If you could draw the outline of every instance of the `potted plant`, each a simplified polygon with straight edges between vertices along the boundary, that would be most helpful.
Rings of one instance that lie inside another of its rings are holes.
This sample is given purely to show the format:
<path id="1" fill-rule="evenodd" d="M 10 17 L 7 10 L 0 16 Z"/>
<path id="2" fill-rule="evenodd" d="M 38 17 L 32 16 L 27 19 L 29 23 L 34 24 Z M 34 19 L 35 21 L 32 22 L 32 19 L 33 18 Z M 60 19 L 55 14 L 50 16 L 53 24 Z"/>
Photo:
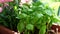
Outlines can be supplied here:
<path id="1" fill-rule="evenodd" d="M 46 33 L 47 34 L 47 32 L 50 28 L 50 26 L 51 26 L 53 22 L 55 22 L 59 21 L 56 17 L 55 19 L 55 15 L 53 11 L 50 7 L 45 4 L 45 5 L 39 1 L 35 2 L 33 2 L 29 5 L 30 4 L 23 4 L 22 7 L 21 5 L 19 9 L 20 9 L 17 16 L 20 20 L 17 27 L 18 31 L 22 33 L 23 31 L 23 34 L 45 34 Z"/>
<path id="2" fill-rule="evenodd" d="M 3 25 L 2 27 L 4 26 L 7 27 L 8 29 L 15 31 L 17 30 L 17 33 L 19 31 L 20 33 L 23 33 L 23 34 L 45 34 L 46 33 L 46 29 L 48 31 L 48 30 L 50 27 L 47 27 L 50 26 L 54 22 L 60 21 L 58 19 L 56 19 L 53 10 L 49 6 L 47 6 L 42 3 L 40 1 L 33 2 L 31 4 L 28 4 L 28 3 L 23 4 L 22 6 L 20 5 L 20 0 L 14 0 L 13 2 L 7 2 L 8 6 L 6 6 L 6 4 L 5 4 L 6 2 L 1 5 L 1 6 L 3 6 L 3 12 L 0 11 L 1 13 L 0 13 L 0 24 Z M 2 9 L 2 8 L 1 8 Z M 43 29 L 44 28 L 44 29 Z M 18 30 L 17 29 L 18 29 Z"/>

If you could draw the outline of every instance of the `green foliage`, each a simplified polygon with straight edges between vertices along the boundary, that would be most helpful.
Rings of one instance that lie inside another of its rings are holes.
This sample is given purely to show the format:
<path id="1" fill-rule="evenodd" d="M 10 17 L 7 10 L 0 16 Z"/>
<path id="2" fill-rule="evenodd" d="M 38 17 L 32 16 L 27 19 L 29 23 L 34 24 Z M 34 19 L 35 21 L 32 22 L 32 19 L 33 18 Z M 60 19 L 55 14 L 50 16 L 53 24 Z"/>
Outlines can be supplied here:
<path id="1" fill-rule="evenodd" d="M 46 25 L 42 25 L 44 26 L 41 26 L 39 33 L 40 34 L 45 34 L 46 30 Z"/>
<path id="2" fill-rule="evenodd" d="M 27 30 L 33 30 L 34 28 L 35 27 L 31 24 L 28 24 L 26 27 Z"/>
<path id="3" fill-rule="evenodd" d="M 18 11 L 18 7 L 17 9 L 18 5 L 14 3 L 17 1 L 12 1 L 14 2 L 9 2 L 6 4 L 10 5 L 5 7 L 2 5 L 0 6 L 3 6 L 3 10 L 1 14 L 0 12 L 0 25 L 2 25 L 9 28 L 9 29 L 16 30 L 17 29 L 17 25 L 19 21 L 18 17 L 17 19 L 16 16 L 17 14 L 14 12 Z"/>
<path id="4" fill-rule="evenodd" d="M 0 13 L 0 24 L 5 26 L 11 29 L 14 30 L 14 27 L 16 29 L 17 28 L 19 32 L 24 32 L 24 34 L 34 34 L 35 33 L 35 31 L 38 31 L 38 34 L 45 34 L 46 33 L 46 30 L 48 28 L 47 25 L 52 25 L 53 22 L 57 22 L 60 21 L 58 18 L 56 18 L 57 16 L 56 17 L 53 11 L 49 6 L 47 6 L 39 1 L 33 2 L 30 5 L 29 4 L 24 4 L 22 6 L 19 6 L 20 0 L 15 0 L 13 2 L 10 2 L 8 3 L 10 5 L 6 7 L 3 7 L 3 12 L 2 13 Z M 38 29 L 38 30 L 35 30 Z M 35 29 L 35 28 L 37 28 Z"/>
<path id="5" fill-rule="evenodd" d="M 17 16 L 20 19 L 20 22 L 18 24 L 17 28 L 18 28 L 18 30 L 21 32 L 22 31 L 25 32 L 24 34 L 28 34 L 29 31 L 29 34 L 34 34 L 35 33 L 35 30 L 34 30 L 35 29 L 35 26 L 39 30 L 39 34 L 45 34 L 47 28 L 47 25 L 52 25 L 53 22 L 57 22 L 60 21 L 60 20 L 57 19 L 57 18 L 56 19 L 53 10 L 49 6 L 47 6 L 45 4 L 42 4 L 40 1 L 38 1 L 34 3 L 34 2 L 31 5 L 26 4 L 22 5 L 22 7 L 20 6 L 20 11 L 19 11 L 20 13 Z M 23 26 L 19 25 L 20 23 L 25 24 Z M 33 33 L 30 33 L 30 32 L 33 32 Z M 46 24 L 48 24 L 46 25 Z M 18 16 L 19 15 L 19 16 Z M 21 28 L 21 29 L 20 28 Z M 24 29 L 23 29 L 24 28 Z"/>
<path id="6" fill-rule="evenodd" d="M 18 31 L 23 32 L 25 28 L 25 25 L 23 23 L 19 23 L 17 27 L 18 29 Z"/>

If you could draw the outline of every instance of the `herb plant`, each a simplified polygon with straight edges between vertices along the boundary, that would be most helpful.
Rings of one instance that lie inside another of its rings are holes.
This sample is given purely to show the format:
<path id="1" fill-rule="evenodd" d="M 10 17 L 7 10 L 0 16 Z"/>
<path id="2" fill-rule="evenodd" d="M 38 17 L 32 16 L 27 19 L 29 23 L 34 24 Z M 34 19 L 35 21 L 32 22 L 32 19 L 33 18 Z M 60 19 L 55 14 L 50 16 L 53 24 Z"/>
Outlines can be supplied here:
<path id="1" fill-rule="evenodd" d="M 24 5 L 20 6 L 19 11 L 17 16 L 20 20 L 18 24 L 17 28 L 19 32 L 24 32 L 24 34 L 44 34 L 48 31 L 45 30 L 48 30 L 50 26 L 51 26 L 53 22 L 57 22 L 60 21 L 56 18 L 55 18 L 53 10 L 48 6 L 47 6 L 39 1 L 35 2 L 34 1 L 31 5 L 27 4 L 22 4 Z"/>

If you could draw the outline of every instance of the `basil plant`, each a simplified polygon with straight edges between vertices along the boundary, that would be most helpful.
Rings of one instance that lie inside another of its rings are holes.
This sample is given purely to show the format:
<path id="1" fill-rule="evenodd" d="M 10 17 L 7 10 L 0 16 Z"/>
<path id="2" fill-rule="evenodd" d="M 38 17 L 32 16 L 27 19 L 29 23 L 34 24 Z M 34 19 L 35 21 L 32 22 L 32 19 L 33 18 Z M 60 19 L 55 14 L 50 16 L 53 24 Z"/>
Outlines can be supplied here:
<path id="1" fill-rule="evenodd" d="M 39 1 L 35 2 L 33 2 L 29 5 L 30 4 L 23 4 L 21 7 L 20 5 L 18 9 L 20 10 L 17 12 L 17 18 L 20 19 L 20 20 L 17 26 L 18 31 L 22 33 L 23 31 L 23 34 L 44 34 L 48 31 L 45 31 L 49 29 L 49 27 L 53 24 L 51 23 L 56 22 L 60 21 L 56 18 L 55 18 L 53 10 L 48 6 L 47 6 L 41 2 Z M 49 25 L 50 25 L 50 26 L 49 26 Z"/>

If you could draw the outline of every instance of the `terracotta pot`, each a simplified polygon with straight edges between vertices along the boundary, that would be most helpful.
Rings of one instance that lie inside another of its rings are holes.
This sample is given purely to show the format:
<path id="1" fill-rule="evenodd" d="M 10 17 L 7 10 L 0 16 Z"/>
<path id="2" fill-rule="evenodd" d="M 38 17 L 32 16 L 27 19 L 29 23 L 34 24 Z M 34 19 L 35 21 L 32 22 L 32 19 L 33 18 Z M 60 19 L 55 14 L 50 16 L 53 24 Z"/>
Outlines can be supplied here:
<path id="1" fill-rule="evenodd" d="M 5 27 L 0 25 L 0 34 L 20 34 L 18 33 L 13 31 Z"/>
<path id="2" fill-rule="evenodd" d="M 58 28 L 58 32 L 60 32 L 60 26 L 58 25 L 52 25 L 51 29 L 55 31 L 55 33 L 57 28 Z"/>

